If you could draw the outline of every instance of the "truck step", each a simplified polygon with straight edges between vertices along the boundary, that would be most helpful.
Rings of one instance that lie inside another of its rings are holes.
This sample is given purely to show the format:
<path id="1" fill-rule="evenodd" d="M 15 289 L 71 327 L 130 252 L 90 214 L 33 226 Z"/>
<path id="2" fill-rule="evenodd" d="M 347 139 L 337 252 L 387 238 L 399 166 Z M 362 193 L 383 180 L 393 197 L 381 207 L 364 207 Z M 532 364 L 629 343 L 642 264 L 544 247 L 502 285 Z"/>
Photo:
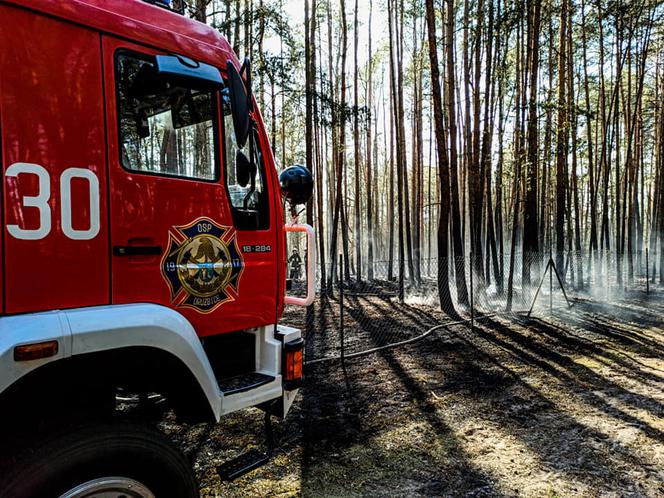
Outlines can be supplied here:
<path id="1" fill-rule="evenodd" d="M 276 377 L 257 372 L 248 373 L 226 378 L 219 379 L 219 386 L 224 395 L 229 395 L 248 391 L 269 383 L 275 380 Z"/>
<path id="2" fill-rule="evenodd" d="M 225 481 L 232 481 L 266 464 L 270 460 L 270 456 L 258 450 L 252 449 L 241 454 L 237 457 L 228 461 L 217 467 L 217 471 L 220 478 Z"/>
<path id="3" fill-rule="evenodd" d="M 277 403 L 278 402 L 274 401 L 267 405 L 264 416 L 265 444 L 266 451 L 262 452 L 256 449 L 251 449 L 228 461 L 217 467 L 217 472 L 221 480 L 232 481 L 268 463 L 274 451 L 275 445 L 271 419 L 272 413 Z"/>

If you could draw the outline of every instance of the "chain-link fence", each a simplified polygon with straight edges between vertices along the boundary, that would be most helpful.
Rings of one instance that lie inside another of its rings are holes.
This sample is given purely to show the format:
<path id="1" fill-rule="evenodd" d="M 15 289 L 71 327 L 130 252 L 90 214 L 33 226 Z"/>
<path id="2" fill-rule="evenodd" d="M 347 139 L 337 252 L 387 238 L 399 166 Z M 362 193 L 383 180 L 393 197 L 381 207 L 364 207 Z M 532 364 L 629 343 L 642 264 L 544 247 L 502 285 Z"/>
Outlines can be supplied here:
<path id="1" fill-rule="evenodd" d="M 504 254 L 502 258 L 483 256 L 479 258 L 473 254 L 453 259 L 424 259 L 381 261 L 361 261 L 359 273 L 357 264 L 340 256 L 331 264 L 317 270 L 317 299 L 310 312 L 288 310 L 286 320 L 308 331 L 307 362 L 315 362 L 346 356 L 354 356 L 415 341 L 436 328 L 462 321 L 472 322 L 488 315 L 505 314 L 545 314 L 556 308 L 571 306 L 576 299 L 613 300 L 628 292 L 648 292 L 661 282 L 659 255 L 653 256 L 646 251 L 629 255 L 606 251 L 587 256 L 575 251 L 567 251 L 562 254 L 522 253 Z M 294 259 L 289 264 L 293 286 L 291 292 L 304 294 L 306 261 Z"/>

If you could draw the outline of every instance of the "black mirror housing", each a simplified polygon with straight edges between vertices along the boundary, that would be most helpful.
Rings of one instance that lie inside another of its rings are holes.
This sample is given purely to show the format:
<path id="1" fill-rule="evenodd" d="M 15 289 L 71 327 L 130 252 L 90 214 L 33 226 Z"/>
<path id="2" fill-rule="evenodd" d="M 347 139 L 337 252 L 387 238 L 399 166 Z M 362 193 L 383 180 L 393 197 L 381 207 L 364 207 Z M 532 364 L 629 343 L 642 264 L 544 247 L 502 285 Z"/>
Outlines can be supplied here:
<path id="1" fill-rule="evenodd" d="M 235 164 L 236 180 L 238 184 L 242 187 L 246 187 L 250 183 L 253 173 L 255 175 L 256 167 L 243 152 L 242 150 L 238 149 L 236 152 Z"/>
<path id="2" fill-rule="evenodd" d="M 236 141 L 239 148 L 244 148 L 250 133 L 249 99 L 244 81 L 232 61 L 228 60 L 227 63 L 228 88 Z"/>
<path id="3" fill-rule="evenodd" d="M 294 165 L 285 169 L 279 176 L 280 187 L 283 195 L 292 205 L 305 204 L 312 198 L 314 183 L 311 172 L 304 165 Z"/>
<path id="4" fill-rule="evenodd" d="M 150 135 L 150 130 L 148 118 L 147 114 L 143 111 L 138 111 L 136 115 L 136 128 L 138 136 L 142 139 L 148 138 Z"/>
<path id="5" fill-rule="evenodd" d="M 220 72 L 216 67 L 178 55 L 156 55 L 156 71 L 158 79 L 176 85 L 203 91 L 211 91 L 219 89 L 223 87 L 223 81 Z"/>

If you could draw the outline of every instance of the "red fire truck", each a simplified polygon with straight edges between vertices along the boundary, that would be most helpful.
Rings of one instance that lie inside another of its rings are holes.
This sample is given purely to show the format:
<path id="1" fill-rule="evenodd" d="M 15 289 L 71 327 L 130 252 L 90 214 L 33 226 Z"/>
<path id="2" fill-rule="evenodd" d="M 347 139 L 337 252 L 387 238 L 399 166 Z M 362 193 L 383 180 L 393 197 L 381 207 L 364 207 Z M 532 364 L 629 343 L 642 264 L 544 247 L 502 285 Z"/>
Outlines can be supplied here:
<path id="1" fill-rule="evenodd" d="M 217 421 L 226 414 L 253 406 L 265 410 L 266 452 L 248 451 L 218 468 L 222 478 L 231 480 L 266 462 L 272 447 L 270 417 L 286 415 L 301 384 L 303 341 L 299 330 L 278 324 L 286 304 L 309 305 L 313 298 L 314 252 L 312 228 L 287 223 L 283 205 L 307 202 L 313 187 L 308 170 L 295 165 L 278 176 L 263 123 L 251 93 L 250 62 L 240 63 L 228 43 L 216 30 L 173 11 L 166 0 L 0 0 L 0 164 L 3 174 L 0 204 L 3 223 L 0 247 L 0 485 L 1 497 L 190 497 L 199 495 L 191 466 L 170 441 L 136 415 L 150 412 L 151 402 L 165 403 L 184 422 Z M 308 245 L 307 297 L 287 297 L 286 231 L 305 231 Z M 134 402 L 145 409 L 126 410 L 121 407 Z"/>

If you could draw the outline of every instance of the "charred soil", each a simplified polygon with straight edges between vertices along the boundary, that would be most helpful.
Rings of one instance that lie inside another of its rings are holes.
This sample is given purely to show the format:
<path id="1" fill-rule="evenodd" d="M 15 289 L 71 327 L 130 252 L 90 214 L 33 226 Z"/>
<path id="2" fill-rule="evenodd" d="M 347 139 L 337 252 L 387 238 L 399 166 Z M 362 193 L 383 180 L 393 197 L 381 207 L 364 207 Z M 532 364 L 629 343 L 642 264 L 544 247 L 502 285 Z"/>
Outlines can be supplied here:
<path id="1" fill-rule="evenodd" d="M 580 302 L 573 308 L 527 318 L 518 315 L 480 318 L 473 330 L 466 324 L 448 326 L 411 344 L 346 361 L 347 378 L 337 360 L 307 366 L 305 385 L 288 418 L 275 424 L 278 448 L 270 464 L 230 484 L 219 481 L 214 467 L 243 449 L 261 444 L 262 413 L 257 410 L 234 414 L 217 425 L 183 426 L 166 417 L 161 427 L 175 437 L 195 463 L 203 497 L 245 496 L 530 496 L 555 497 L 664 496 L 664 306 L 662 297 L 636 295 L 610 303 Z M 388 332 L 411 338 L 446 319 L 439 311 L 422 306 L 396 304 L 391 296 L 350 296 L 360 301 L 348 311 L 346 335 L 352 350 L 396 339 L 384 336 Z M 316 330 L 309 338 L 309 358 L 335 355 L 338 351 L 338 309 L 332 301 L 316 306 Z M 284 322 L 301 323 L 304 312 L 290 312 Z"/>

